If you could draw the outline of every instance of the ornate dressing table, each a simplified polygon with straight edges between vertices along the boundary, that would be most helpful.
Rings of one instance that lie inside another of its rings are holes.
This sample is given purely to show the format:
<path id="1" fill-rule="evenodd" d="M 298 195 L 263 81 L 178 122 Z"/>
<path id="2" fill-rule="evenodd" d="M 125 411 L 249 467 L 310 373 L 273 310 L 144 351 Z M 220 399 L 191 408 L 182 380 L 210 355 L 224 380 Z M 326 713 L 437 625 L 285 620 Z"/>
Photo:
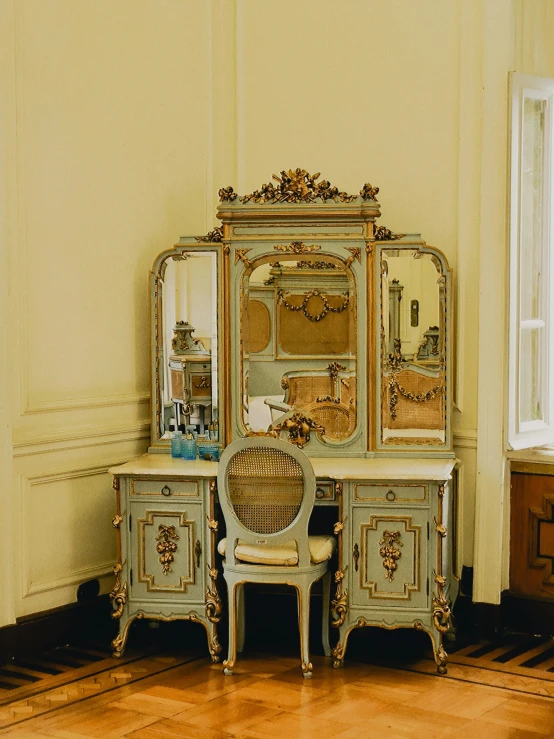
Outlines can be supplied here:
<path id="1" fill-rule="evenodd" d="M 188 619 L 205 625 L 211 657 L 218 660 L 217 625 L 221 617 L 216 546 L 220 536 L 216 511 L 217 462 L 169 458 L 169 424 L 177 401 L 189 422 L 204 431 L 204 414 L 195 420 L 189 384 L 175 380 L 180 365 L 203 360 L 202 403 L 221 446 L 248 434 L 276 434 L 304 449 L 311 459 L 318 482 L 316 506 L 335 506 L 338 555 L 331 616 L 340 636 L 333 652 L 335 666 L 342 664 L 351 630 L 365 626 L 417 628 L 429 633 L 439 673 L 446 672 L 447 656 L 441 641 L 450 624 L 450 606 L 458 588 L 451 565 L 452 473 L 455 464 L 451 433 L 451 274 L 443 254 L 414 234 L 398 235 L 375 223 L 380 214 L 376 188 L 365 184 L 358 195 L 350 195 L 301 169 L 285 171 L 251 194 L 240 197 L 230 187 L 221 189 L 217 216 L 223 224 L 203 237 L 185 237 L 155 260 L 151 276 L 152 366 L 152 441 L 148 455 L 112 470 L 117 497 L 118 562 L 112 600 L 121 629 L 112 646 L 117 657 L 124 649 L 130 624 L 135 618 Z M 194 328 L 205 352 L 199 357 L 176 356 L 173 329 L 181 319 Z"/>

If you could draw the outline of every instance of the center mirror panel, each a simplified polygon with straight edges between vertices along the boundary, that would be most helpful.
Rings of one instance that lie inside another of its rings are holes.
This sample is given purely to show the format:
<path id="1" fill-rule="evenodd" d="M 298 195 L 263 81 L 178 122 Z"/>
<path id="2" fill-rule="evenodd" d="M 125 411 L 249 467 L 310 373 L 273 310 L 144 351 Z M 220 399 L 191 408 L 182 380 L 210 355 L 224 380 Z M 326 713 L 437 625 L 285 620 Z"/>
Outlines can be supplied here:
<path id="1" fill-rule="evenodd" d="M 339 258 L 280 255 L 275 257 L 266 257 L 253 262 L 243 276 L 241 288 L 241 375 L 242 421 L 246 432 L 261 432 L 276 426 L 293 411 L 300 411 L 311 421 L 320 441 L 331 444 L 342 443 L 352 437 L 358 425 L 357 372 L 358 363 L 357 348 L 358 321 L 356 288 L 352 273 Z"/>

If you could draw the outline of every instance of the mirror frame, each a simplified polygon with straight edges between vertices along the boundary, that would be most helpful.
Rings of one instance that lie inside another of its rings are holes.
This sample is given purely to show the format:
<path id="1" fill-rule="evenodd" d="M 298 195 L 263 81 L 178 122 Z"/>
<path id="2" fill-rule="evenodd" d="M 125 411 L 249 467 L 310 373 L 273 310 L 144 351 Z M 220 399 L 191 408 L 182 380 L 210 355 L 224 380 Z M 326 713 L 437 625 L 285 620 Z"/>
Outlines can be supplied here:
<path id="1" fill-rule="evenodd" d="M 224 259 L 225 245 L 219 241 L 212 240 L 214 234 L 218 237 L 217 230 L 204 237 L 182 237 L 172 249 L 165 250 L 157 256 L 149 273 L 150 358 L 150 386 L 151 392 L 150 427 L 150 442 L 149 453 L 170 453 L 170 439 L 159 437 L 161 410 L 160 377 L 159 361 L 163 353 L 163 299 L 160 289 L 160 284 L 163 280 L 168 259 L 185 255 L 193 252 L 216 253 L 216 282 L 215 291 L 217 303 L 217 327 L 218 337 L 217 356 L 218 368 L 217 387 L 218 401 L 219 445 L 224 446 L 227 442 L 227 422 L 228 414 L 226 406 L 228 402 L 226 391 L 228 368 L 224 349 L 225 339 L 224 316 L 226 312 L 222 309 L 225 303 L 224 274 L 225 276 Z"/>
<path id="2" fill-rule="evenodd" d="M 356 345 L 357 409 L 355 430 L 348 439 L 337 441 L 324 438 L 312 433 L 312 443 L 304 450 L 311 456 L 331 456 L 339 452 L 344 455 L 358 456 L 368 451 L 367 428 L 368 408 L 367 383 L 363 380 L 368 376 L 367 365 L 368 353 L 364 350 L 371 331 L 367 327 L 365 318 L 371 310 L 368 306 L 368 296 L 366 287 L 368 251 L 353 240 L 330 243 L 314 234 L 304 246 L 305 252 L 296 251 L 298 242 L 291 241 L 288 246 L 283 243 L 283 238 L 251 241 L 246 243 L 233 240 L 230 281 L 232 338 L 230 363 L 231 369 L 231 396 L 237 401 L 232 410 L 232 438 L 241 438 L 251 432 L 243 423 L 242 405 L 244 358 L 244 341 L 241 308 L 246 295 L 245 282 L 256 268 L 275 259 L 282 261 L 292 261 L 316 256 L 312 251 L 316 246 L 318 260 L 325 258 L 342 265 L 352 282 L 356 296 Z"/>
<path id="3" fill-rule="evenodd" d="M 439 308 L 440 322 L 444 327 L 444 336 L 440 339 L 443 347 L 444 366 L 442 370 L 444 386 L 444 442 L 437 443 L 434 437 L 398 437 L 400 441 L 388 442 L 382 438 L 384 429 L 381 401 L 375 403 L 375 408 L 377 432 L 375 450 L 381 452 L 385 451 L 389 454 L 413 452 L 415 447 L 422 453 L 429 452 L 436 456 L 440 452 L 450 452 L 453 447 L 451 414 L 453 387 L 453 362 L 452 319 L 453 311 L 452 274 L 445 256 L 441 251 L 426 244 L 418 234 L 407 234 L 400 240 L 392 242 L 380 241 L 377 245 L 375 279 L 375 292 L 377 304 L 380 336 L 384 340 L 382 273 L 387 251 L 411 251 L 430 256 L 437 271 L 438 279 L 444 280 L 444 299 L 439 298 Z M 375 357 L 376 364 L 379 369 L 376 380 L 376 398 L 381 399 L 386 388 L 384 377 L 386 354 L 382 340 L 377 343 Z"/>

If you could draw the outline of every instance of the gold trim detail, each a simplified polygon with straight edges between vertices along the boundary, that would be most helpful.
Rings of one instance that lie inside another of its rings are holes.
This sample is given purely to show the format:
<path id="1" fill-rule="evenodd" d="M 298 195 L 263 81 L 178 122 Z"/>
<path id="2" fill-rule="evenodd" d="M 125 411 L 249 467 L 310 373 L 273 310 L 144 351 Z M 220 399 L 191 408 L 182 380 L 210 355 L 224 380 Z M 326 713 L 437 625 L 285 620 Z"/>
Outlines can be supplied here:
<path id="1" fill-rule="evenodd" d="M 333 664 L 333 668 L 338 668 L 341 666 L 345 651 L 345 646 L 338 642 L 335 646 L 332 651 L 332 655 L 334 659 Z"/>
<path id="2" fill-rule="evenodd" d="M 307 261 L 303 260 L 296 262 L 296 269 L 326 270 L 336 270 L 339 266 L 336 264 L 331 262 L 321 261 Z"/>
<path id="3" fill-rule="evenodd" d="M 169 511 L 147 510 L 144 518 L 137 518 L 139 551 L 138 555 L 138 581 L 146 584 L 146 592 L 187 592 L 187 585 L 195 585 L 194 549 L 196 520 L 186 520 L 186 511 Z M 179 565 L 178 578 L 179 582 L 172 585 L 156 584 L 157 575 L 153 572 L 147 573 L 146 553 L 147 541 L 151 541 L 150 536 L 154 531 L 148 531 L 148 538 L 146 527 L 155 525 L 155 518 L 161 516 L 168 518 L 177 518 L 177 525 L 157 524 L 159 534 L 153 538 L 159 541 L 155 548 L 160 555 L 159 561 L 162 565 L 164 576 L 172 571 L 171 566 L 177 546 L 171 539 L 184 537 L 184 562 Z M 175 533 L 180 529 L 180 534 Z"/>
<path id="4" fill-rule="evenodd" d="M 451 612 L 448 600 L 442 591 L 442 586 L 439 586 L 439 591 L 438 595 L 434 596 L 432 601 L 433 615 L 433 623 L 435 627 L 441 634 L 447 632 L 450 627 Z"/>
<path id="5" fill-rule="evenodd" d="M 211 242 L 220 243 L 223 238 L 223 227 L 215 227 L 213 230 L 208 232 L 205 236 L 195 237 L 196 242 Z"/>
<path id="6" fill-rule="evenodd" d="M 222 610 L 222 602 L 217 590 L 217 584 L 218 570 L 214 568 L 209 568 L 209 576 L 211 581 L 212 587 L 208 585 L 206 591 L 206 604 L 205 602 L 206 616 L 211 623 L 217 623 L 220 621 Z"/>
<path id="7" fill-rule="evenodd" d="M 314 289 L 304 294 L 304 299 L 300 305 L 294 305 L 288 302 L 285 296 L 291 293 L 286 293 L 280 289 L 277 294 L 277 303 L 282 305 L 288 310 L 295 312 L 301 311 L 304 316 L 310 321 L 316 323 L 322 320 L 329 312 L 336 313 L 341 313 L 348 307 L 351 297 L 347 294 L 342 296 L 344 301 L 341 306 L 334 307 L 330 305 L 326 297 L 321 291 Z M 324 306 L 318 314 L 313 314 L 309 312 L 307 307 L 309 300 L 314 297 L 319 298 Z"/>
<path id="8" fill-rule="evenodd" d="M 321 250 L 321 246 L 315 244 L 307 245 L 300 241 L 293 241 L 287 245 L 283 244 L 275 245 L 274 250 L 276 251 L 295 254 L 301 254 L 313 252 Z"/>
<path id="9" fill-rule="evenodd" d="M 112 483 L 112 487 L 115 491 L 119 491 L 120 489 L 120 482 L 119 477 L 115 476 L 114 477 Z"/>
<path id="10" fill-rule="evenodd" d="M 332 622 L 332 626 L 336 628 L 340 628 L 345 620 L 348 609 L 348 592 L 346 589 L 342 592 L 342 582 L 345 576 L 345 572 L 340 570 L 335 573 L 335 577 L 334 579 L 337 586 L 336 590 L 335 597 L 331 602 L 331 611 L 337 615 Z"/>
<path id="11" fill-rule="evenodd" d="M 234 191 L 233 187 L 227 186 L 219 189 L 218 194 L 220 202 L 232 202 L 239 196 Z"/>
<path id="12" fill-rule="evenodd" d="M 384 551 L 389 545 L 393 550 L 400 546 L 404 546 L 406 540 L 411 541 L 413 537 L 413 564 L 407 563 L 406 567 L 412 574 L 412 582 L 404 581 L 399 583 L 399 591 L 381 590 L 376 579 L 369 579 L 368 571 L 368 557 L 362 556 L 361 561 L 360 587 L 369 591 L 369 598 L 371 603 L 376 599 L 383 599 L 412 600 L 412 593 L 421 593 L 421 526 L 414 522 L 412 516 L 383 515 L 369 515 L 369 523 L 361 523 L 359 530 L 361 548 L 362 552 L 373 551 L 374 542 L 370 543 L 370 532 L 374 532 L 378 536 L 378 529 L 380 522 L 386 526 L 403 525 L 402 534 L 405 538 L 403 543 L 399 541 L 400 530 L 392 532 L 386 529 L 380 532 L 381 538 L 378 543 L 381 547 L 379 553 L 383 560 L 382 564 L 386 571 L 384 577 L 390 583 L 394 578 L 394 573 L 398 566 L 397 561 L 400 557 L 400 552 L 396 558 L 390 553 L 390 562 L 386 561 L 388 553 Z M 404 580 L 409 579 L 407 573 Z"/>
<path id="13" fill-rule="evenodd" d="M 250 248 L 235 248 L 235 265 L 239 260 L 244 263 L 246 268 L 250 268 L 252 263 L 245 257 L 246 253 L 250 251 Z"/>
<path id="14" fill-rule="evenodd" d="M 423 446 L 435 446 L 440 445 L 444 446 L 445 442 L 441 438 L 424 437 L 426 438 L 414 437 L 388 437 L 382 442 L 386 445 L 397 445 L 404 446 L 408 445 Z"/>
<path id="15" fill-rule="evenodd" d="M 377 202 L 377 195 L 379 192 L 379 187 L 374 187 L 369 183 L 365 183 L 360 191 L 360 195 L 363 201 L 370 200 Z"/>
<path id="16" fill-rule="evenodd" d="M 349 251 L 352 256 L 348 257 L 345 263 L 345 268 L 349 268 L 351 264 L 355 261 L 361 262 L 361 251 L 360 247 L 346 247 L 347 251 Z"/>
<path id="17" fill-rule="evenodd" d="M 112 522 L 113 529 L 114 528 L 119 528 L 120 525 L 123 520 L 123 516 L 121 514 L 117 514 L 113 517 Z"/>
<path id="18" fill-rule="evenodd" d="M 398 240 L 404 237 L 406 234 L 396 234 L 389 229 L 384 226 L 375 226 L 374 237 L 376 241 L 391 241 Z"/>
<path id="19" fill-rule="evenodd" d="M 290 442 L 302 449 L 310 440 L 310 433 L 312 430 L 321 436 L 325 434 L 325 428 L 314 420 L 298 412 L 286 419 L 282 423 L 271 427 L 273 431 L 284 431 L 288 432 Z"/>
<path id="20" fill-rule="evenodd" d="M 357 197 L 340 191 L 327 180 L 316 181 L 320 176 L 319 172 L 312 176 L 305 169 L 297 168 L 296 169 L 282 170 L 280 176 L 273 174 L 271 178 L 279 184 L 275 185 L 271 182 L 262 185 L 260 189 L 238 199 L 243 203 L 252 202 L 262 204 L 267 203 L 271 204 L 282 203 L 303 203 L 314 202 L 318 198 L 324 201 L 331 200 L 338 202 L 353 202 Z"/>
<path id="21" fill-rule="evenodd" d="M 116 579 L 109 596 L 112 603 L 112 608 L 114 609 L 111 615 L 113 619 L 117 619 L 122 616 L 124 607 L 127 599 L 127 583 L 121 583 L 121 579 L 122 565 L 118 563 L 114 566 L 113 571 Z"/>
<path id="22" fill-rule="evenodd" d="M 210 643 L 209 641 L 209 651 L 211 658 L 212 662 L 216 663 L 219 662 L 219 657 L 218 655 L 222 652 L 222 648 L 218 640 L 217 635 L 216 634 Z"/>
<path id="23" fill-rule="evenodd" d="M 181 538 L 176 533 L 174 524 L 169 526 L 160 524 L 158 528 L 159 534 L 155 538 L 158 543 L 155 548 L 160 555 L 159 560 L 162 565 L 163 573 L 165 575 L 172 571 L 171 565 L 174 561 L 174 554 L 177 549 L 177 545 L 174 540 Z"/>
<path id="24" fill-rule="evenodd" d="M 394 578 L 394 573 L 398 567 L 397 561 L 401 556 L 401 552 L 395 545 L 402 547 L 403 545 L 400 540 L 401 534 L 399 530 L 392 532 L 388 530 L 383 530 L 383 536 L 378 543 L 383 546 L 380 547 L 379 554 L 383 560 L 383 566 L 386 572 L 385 577 L 390 583 Z"/>

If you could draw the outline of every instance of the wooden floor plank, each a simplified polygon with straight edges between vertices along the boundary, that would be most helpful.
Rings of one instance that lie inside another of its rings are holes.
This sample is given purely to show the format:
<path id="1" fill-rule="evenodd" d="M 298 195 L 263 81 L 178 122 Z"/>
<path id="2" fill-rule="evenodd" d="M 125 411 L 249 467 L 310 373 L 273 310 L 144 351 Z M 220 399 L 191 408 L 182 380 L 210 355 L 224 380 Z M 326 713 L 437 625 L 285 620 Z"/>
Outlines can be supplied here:
<path id="1" fill-rule="evenodd" d="M 0 734 L 15 737 L 60 737 L 66 739 L 105 737 L 128 739 L 161 739 L 175 737 L 210 739 L 262 739 L 266 737 L 359 739 L 368 736 L 385 736 L 389 739 L 440 735 L 476 739 L 531 739 L 554 734 L 554 699 L 538 694 L 544 686 L 551 687 L 553 683 L 506 672 L 506 664 L 497 671 L 453 664 L 447 677 L 437 677 L 429 660 L 414 660 L 409 671 L 392 666 L 348 662 L 343 669 L 333 670 L 330 659 L 315 656 L 312 680 L 303 679 L 297 658 L 260 654 L 239 658 L 234 676 L 224 676 L 221 664 L 212 664 L 206 656 L 187 662 L 175 655 L 150 655 L 133 663 L 111 665 L 99 673 L 83 677 L 22 700 L 0 707 Z M 494 675 L 503 683 L 495 686 L 479 683 L 482 676 Z"/>

